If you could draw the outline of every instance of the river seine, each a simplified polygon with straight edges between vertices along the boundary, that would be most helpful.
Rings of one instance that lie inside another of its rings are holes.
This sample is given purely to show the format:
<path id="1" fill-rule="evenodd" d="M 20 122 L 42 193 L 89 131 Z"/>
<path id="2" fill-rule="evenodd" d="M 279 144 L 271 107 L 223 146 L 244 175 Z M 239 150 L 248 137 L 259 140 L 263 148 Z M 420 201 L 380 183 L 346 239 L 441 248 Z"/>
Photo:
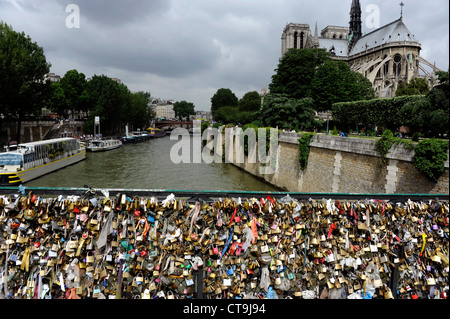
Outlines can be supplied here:
<path id="1" fill-rule="evenodd" d="M 173 163 L 170 157 L 171 148 L 179 141 L 171 140 L 169 135 L 165 137 L 154 139 L 135 144 L 126 144 L 115 150 L 98 153 L 87 153 L 86 160 L 31 181 L 27 182 L 24 186 L 33 187 L 58 187 L 81 188 L 85 185 L 95 188 L 145 189 L 185 190 L 253 191 L 281 191 L 231 164 L 221 163 L 183 163 L 177 164 Z M 191 142 L 191 159 L 192 157 L 192 140 Z"/>

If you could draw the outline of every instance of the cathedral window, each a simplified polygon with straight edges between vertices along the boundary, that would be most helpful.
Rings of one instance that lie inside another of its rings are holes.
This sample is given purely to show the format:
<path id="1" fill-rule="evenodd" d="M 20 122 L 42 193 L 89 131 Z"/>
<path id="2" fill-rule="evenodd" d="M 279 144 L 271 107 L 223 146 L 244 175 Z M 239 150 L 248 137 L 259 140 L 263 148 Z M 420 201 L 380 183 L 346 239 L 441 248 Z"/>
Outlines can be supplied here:
<path id="1" fill-rule="evenodd" d="M 300 35 L 300 48 L 303 49 L 304 47 L 304 32 L 301 32 Z"/>
<path id="2" fill-rule="evenodd" d="M 298 39 L 297 41 L 298 36 L 298 32 L 295 32 L 294 35 L 294 48 L 297 49 L 298 48 L 297 45 Z"/>
<path id="3" fill-rule="evenodd" d="M 402 65 L 402 58 L 400 54 L 396 54 L 394 57 L 393 72 L 395 76 L 399 76 L 401 75 Z"/>

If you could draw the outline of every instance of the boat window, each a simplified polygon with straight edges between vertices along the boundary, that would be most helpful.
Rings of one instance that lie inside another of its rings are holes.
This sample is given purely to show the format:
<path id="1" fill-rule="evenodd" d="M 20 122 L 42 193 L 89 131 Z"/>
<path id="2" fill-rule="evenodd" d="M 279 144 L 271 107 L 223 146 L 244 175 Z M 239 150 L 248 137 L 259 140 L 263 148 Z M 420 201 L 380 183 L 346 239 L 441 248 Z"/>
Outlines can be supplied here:
<path id="1" fill-rule="evenodd" d="M 21 154 L 0 154 L 0 166 L 11 165 L 21 165 L 23 162 L 23 158 Z"/>
<path id="2" fill-rule="evenodd" d="M 33 162 L 35 159 L 35 154 L 33 153 L 28 153 L 30 154 L 25 154 L 24 157 L 24 163 L 26 163 Z"/>

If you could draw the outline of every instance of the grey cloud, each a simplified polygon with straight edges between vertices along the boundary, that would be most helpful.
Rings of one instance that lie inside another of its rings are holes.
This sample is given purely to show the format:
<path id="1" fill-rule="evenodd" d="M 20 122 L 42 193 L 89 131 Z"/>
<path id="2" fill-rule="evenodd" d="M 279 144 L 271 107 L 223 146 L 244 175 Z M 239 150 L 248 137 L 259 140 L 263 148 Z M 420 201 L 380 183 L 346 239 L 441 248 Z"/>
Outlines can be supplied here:
<path id="1" fill-rule="evenodd" d="M 64 0 L 63 2 L 65 7 L 69 4 L 77 4 L 80 10 L 80 15 L 90 23 L 106 26 L 113 28 L 120 27 L 124 25 L 140 21 L 143 22 L 150 18 L 156 18 L 162 15 L 170 8 L 171 0 L 95 0 Z"/>

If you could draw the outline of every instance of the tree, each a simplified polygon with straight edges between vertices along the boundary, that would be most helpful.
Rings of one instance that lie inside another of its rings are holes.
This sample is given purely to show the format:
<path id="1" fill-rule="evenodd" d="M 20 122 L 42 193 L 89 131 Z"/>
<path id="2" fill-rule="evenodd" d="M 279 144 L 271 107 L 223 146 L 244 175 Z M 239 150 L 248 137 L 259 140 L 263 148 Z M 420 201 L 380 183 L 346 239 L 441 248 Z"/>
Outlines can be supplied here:
<path id="1" fill-rule="evenodd" d="M 131 94 L 126 85 L 118 83 L 105 75 L 94 75 L 91 81 L 88 82 L 87 91 L 89 97 L 88 102 L 89 108 L 91 111 L 85 124 L 86 131 L 89 132 L 93 129 L 94 120 L 95 116 L 99 116 L 101 120 L 102 133 L 111 134 L 117 134 L 120 130 L 120 126 L 128 121 L 128 112 L 131 101 Z"/>
<path id="2" fill-rule="evenodd" d="M 40 112 L 49 94 L 49 83 L 45 81 L 45 77 L 49 72 L 51 64 L 46 61 L 43 48 L 39 46 L 36 42 L 32 42 L 31 38 L 23 33 L 15 32 L 12 27 L 0 21 L 0 112 L 6 116 L 10 116 L 17 119 L 17 141 L 21 140 L 21 123 L 25 116 Z"/>
<path id="3" fill-rule="evenodd" d="M 429 91 L 430 89 L 428 83 L 426 79 L 420 78 L 415 78 L 410 81 L 410 82 L 406 84 L 403 81 L 399 84 L 396 92 L 396 96 L 413 95 L 426 95 Z"/>
<path id="4" fill-rule="evenodd" d="M 128 120 L 133 127 L 142 128 L 147 128 L 151 121 L 155 116 L 155 113 L 151 107 L 149 107 L 151 96 L 149 92 L 138 91 L 140 92 L 131 93 L 130 98 L 130 106 L 128 112 Z"/>
<path id="5" fill-rule="evenodd" d="M 239 111 L 243 112 L 247 112 L 258 111 L 261 107 L 261 97 L 258 92 L 254 91 L 250 92 L 248 92 L 240 99 L 238 103 Z"/>
<path id="6" fill-rule="evenodd" d="M 226 106 L 237 107 L 238 105 L 238 99 L 236 96 L 230 89 L 226 88 L 220 88 L 214 95 L 211 99 L 211 111 L 214 118 L 215 118 L 215 112 L 221 108 L 222 107 Z"/>
<path id="7" fill-rule="evenodd" d="M 311 98 L 299 99 L 290 98 L 282 94 L 275 94 L 271 93 L 271 94 L 266 95 L 262 108 L 258 113 L 258 118 L 261 122 L 261 126 L 273 127 L 277 127 L 281 129 L 295 130 L 312 130 L 321 126 L 321 123 L 315 119 L 315 113 L 313 108 L 314 104 L 313 100 Z"/>
<path id="8" fill-rule="evenodd" d="M 309 90 L 317 68 L 323 64 L 326 60 L 330 59 L 330 53 L 323 49 L 290 49 L 285 54 L 280 61 L 277 69 L 275 69 L 276 74 L 272 75 L 272 81 L 269 87 L 271 93 L 278 94 L 284 94 L 288 97 L 293 98 L 300 99 L 308 97 Z"/>
<path id="9" fill-rule="evenodd" d="M 193 103 L 182 100 L 184 101 L 176 102 L 175 102 L 173 106 L 173 110 L 175 111 L 175 117 L 177 117 L 181 120 L 183 116 L 187 118 L 191 115 L 195 115 L 195 106 Z"/>
<path id="10" fill-rule="evenodd" d="M 314 75 L 308 95 L 316 102 L 315 110 L 322 111 L 330 110 L 333 104 L 339 102 L 343 102 L 372 99 L 376 97 L 371 83 L 360 74 L 351 70 L 347 63 L 340 61 L 336 61 L 329 59 L 318 67 Z"/>
<path id="11" fill-rule="evenodd" d="M 450 95 L 449 76 L 449 72 L 438 71 L 436 73 L 438 81 L 438 84 L 429 91 L 427 95 L 431 105 L 430 107 L 429 120 L 429 127 L 430 135 L 434 136 L 438 136 L 440 134 L 444 134 L 448 135 L 449 131 L 449 117 L 450 113 L 449 100 Z"/>
<path id="12" fill-rule="evenodd" d="M 68 108 L 67 101 L 64 90 L 60 82 L 52 82 L 50 85 L 50 89 L 51 93 L 48 100 L 47 105 L 48 109 L 49 109 L 53 112 L 64 117 L 67 117 L 67 112 Z"/>
<path id="13" fill-rule="evenodd" d="M 89 99 L 87 89 L 87 82 L 83 73 L 80 73 L 76 70 L 70 70 L 61 78 L 60 82 L 53 82 L 51 85 L 52 92 L 48 106 L 51 110 L 68 119 L 69 113 L 73 118 L 77 112 L 88 111 L 88 101 Z"/>
<path id="14" fill-rule="evenodd" d="M 214 114 L 214 119 L 219 122 L 226 124 L 228 124 L 232 123 L 237 124 L 239 121 L 239 110 L 237 106 L 224 106 L 215 111 Z"/>
<path id="15" fill-rule="evenodd" d="M 80 73 L 76 70 L 70 70 L 61 78 L 60 83 L 63 90 L 66 98 L 67 108 L 71 111 L 71 115 L 74 116 L 76 112 L 86 111 L 88 98 L 87 87 L 87 82 L 83 73 Z"/>

